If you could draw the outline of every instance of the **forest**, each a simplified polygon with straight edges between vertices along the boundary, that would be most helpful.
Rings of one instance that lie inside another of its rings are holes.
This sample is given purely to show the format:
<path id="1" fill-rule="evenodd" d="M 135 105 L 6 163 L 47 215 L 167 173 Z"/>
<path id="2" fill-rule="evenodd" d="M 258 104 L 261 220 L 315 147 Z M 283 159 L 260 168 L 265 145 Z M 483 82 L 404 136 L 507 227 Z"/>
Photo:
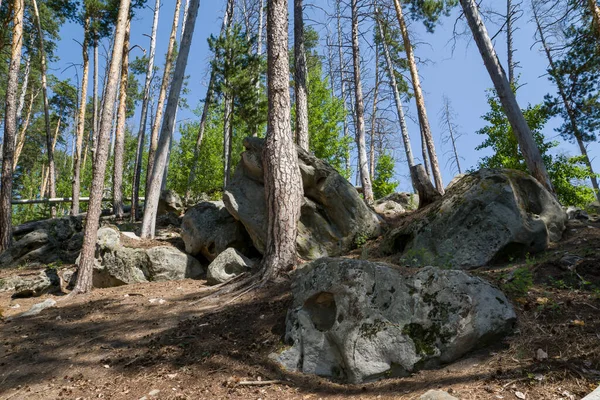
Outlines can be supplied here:
<path id="1" fill-rule="evenodd" d="M 600 5 L 596 0 L 181 0 L 0 0 L 0 164 L 0 399 L 77 398 L 261 398 L 552 399 L 600 399 L 600 193 L 597 161 L 600 145 Z"/>

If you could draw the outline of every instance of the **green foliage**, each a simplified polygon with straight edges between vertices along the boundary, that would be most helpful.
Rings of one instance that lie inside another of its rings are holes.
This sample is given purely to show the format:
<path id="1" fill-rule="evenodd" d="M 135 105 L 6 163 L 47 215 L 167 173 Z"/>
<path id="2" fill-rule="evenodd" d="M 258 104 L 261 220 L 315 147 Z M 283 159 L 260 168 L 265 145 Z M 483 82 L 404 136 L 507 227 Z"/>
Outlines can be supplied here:
<path id="1" fill-rule="evenodd" d="M 373 190 L 375 198 L 378 199 L 395 192 L 398 182 L 392 180 L 394 173 L 395 161 L 392 156 L 386 153 L 383 153 L 378 157 L 375 169 L 373 184 Z"/>
<path id="2" fill-rule="evenodd" d="M 453 7 L 458 4 L 458 0 L 409 0 L 409 9 L 411 17 L 415 20 L 421 20 L 429 32 L 433 32 L 437 22 L 441 16 L 448 16 Z"/>
<path id="3" fill-rule="evenodd" d="M 520 297 L 525 296 L 533 285 L 533 277 L 532 273 L 529 269 L 525 267 L 521 267 L 514 270 L 512 276 L 502 286 L 502 290 L 511 295 L 515 297 Z"/>
<path id="4" fill-rule="evenodd" d="M 558 142 L 554 141 L 550 142 L 546 141 L 542 131 L 550 116 L 547 108 L 542 105 L 528 105 L 523 114 L 532 132 L 535 142 L 540 150 L 551 180 L 557 193 L 559 201 L 564 205 L 584 206 L 592 202 L 594 198 L 593 190 L 581 182 L 591 176 L 589 169 L 585 165 L 581 157 L 568 157 L 562 154 L 552 155 L 549 151 L 558 146 Z M 517 140 L 499 101 L 494 92 L 490 91 L 488 95 L 488 100 L 491 110 L 482 117 L 489 124 L 476 132 L 487 137 L 484 142 L 475 148 L 478 150 L 489 148 L 493 151 L 493 155 L 484 157 L 478 163 L 478 168 L 506 168 L 527 171 L 527 167 L 519 148 Z"/>

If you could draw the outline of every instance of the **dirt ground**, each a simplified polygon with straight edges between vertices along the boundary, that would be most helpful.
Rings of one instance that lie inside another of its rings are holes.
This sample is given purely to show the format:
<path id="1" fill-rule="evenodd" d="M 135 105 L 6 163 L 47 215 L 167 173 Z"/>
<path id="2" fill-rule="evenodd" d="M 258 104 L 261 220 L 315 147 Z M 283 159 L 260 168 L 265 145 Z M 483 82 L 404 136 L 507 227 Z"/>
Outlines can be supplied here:
<path id="1" fill-rule="evenodd" d="M 436 370 L 421 371 L 409 377 L 359 385 L 343 385 L 316 377 L 284 372 L 267 357 L 281 347 L 286 310 L 290 300 L 287 283 L 269 286 L 234 299 L 227 296 L 200 300 L 212 292 L 203 281 L 186 280 L 173 282 L 149 283 L 95 290 L 89 295 L 71 298 L 47 295 L 38 298 L 12 299 L 9 292 L 0 292 L 0 308 L 4 317 L 0 324 L 0 399 L 236 399 L 416 399 L 429 389 L 442 389 L 461 399 L 524 399 L 580 399 L 600 384 L 600 223 L 569 224 L 563 241 L 543 253 L 502 266 L 474 272 L 509 291 L 519 317 L 517 330 L 502 342 Z M 10 319 L 47 298 L 54 298 L 59 303 L 37 316 Z M 560 261 L 566 253 L 583 257 L 572 270 L 562 266 Z M 3 276 L 15 271 L 3 270 Z"/>

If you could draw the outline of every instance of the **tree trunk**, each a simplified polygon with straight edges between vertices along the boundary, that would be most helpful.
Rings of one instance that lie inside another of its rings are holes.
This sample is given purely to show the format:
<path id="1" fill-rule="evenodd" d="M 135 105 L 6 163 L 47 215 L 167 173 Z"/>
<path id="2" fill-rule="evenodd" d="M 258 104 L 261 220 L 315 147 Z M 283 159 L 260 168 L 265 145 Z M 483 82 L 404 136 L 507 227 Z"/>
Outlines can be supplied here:
<path id="1" fill-rule="evenodd" d="M 498 58 L 485 26 L 480 16 L 475 0 L 460 0 L 466 18 L 482 57 L 500 100 L 520 147 L 530 173 L 545 187 L 554 195 L 554 190 L 539 150 L 534 141 L 532 133 L 524 117 Z"/>
<path id="2" fill-rule="evenodd" d="M 92 288 L 92 280 L 95 250 L 102 204 L 103 193 L 110 134 L 113 118 L 114 108 L 107 105 L 113 104 L 116 100 L 121 62 L 128 21 L 130 0 L 121 0 L 115 31 L 115 36 L 110 63 L 109 75 L 105 95 L 106 106 L 103 110 L 97 140 L 97 152 L 93 166 L 93 174 L 87 218 L 84 231 L 84 239 L 80 257 L 77 281 L 72 293 L 76 294 L 89 292 Z"/>
<path id="3" fill-rule="evenodd" d="M 373 194 L 371 182 L 369 174 L 365 138 L 364 104 L 360 68 L 360 56 L 358 32 L 358 11 L 357 0 L 351 0 L 352 20 L 352 44 L 354 75 L 356 105 L 356 140 L 358 152 L 359 164 L 359 168 L 364 198 L 368 204 L 373 204 Z"/>
<path id="4" fill-rule="evenodd" d="M 132 198 L 131 219 L 134 223 L 138 217 L 139 195 L 139 191 L 141 176 L 142 163 L 146 126 L 147 122 L 148 106 L 150 99 L 150 92 L 153 73 L 156 44 L 156 40 L 159 17 L 160 5 L 160 0 L 156 0 L 155 4 L 152 29 L 150 44 L 150 49 L 145 79 L 141 111 L 140 127 L 138 133 L 138 137 L 135 162 L 134 173 L 132 188 Z"/>
<path id="5" fill-rule="evenodd" d="M 223 188 L 225 189 L 228 185 L 230 173 L 231 152 L 232 132 L 232 116 L 233 100 L 230 94 L 225 94 L 224 98 L 223 133 L 223 159 L 224 175 Z"/>
<path id="6" fill-rule="evenodd" d="M 196 171 L 205 129 L 209 111 L 213 101 L 215 80 L 216 78 L 215 73 L 215 69 L 211 67 L 211 72 L 205 100 L 204 103 L 196 142 L 189 176 L 187 186 L 185 197 L 186 204 L 191 199 L 191 187 L 196 178 Z M 225 31 L 230 25 L 233 8 L 233 0 L 228 0 L 228 4 L 225 11 L 220 32 L 221 37 Z"/>
<path id="7" fill-rule="evenodd" d="M 595 28 L 595 32 L 598 39 L 600 42 L 600 7 L 597 2 L 596 0 L 587 0 L 590 11 L 592 15 L 593 21 Z"/>
<path id="8" fill-rule="evenodd" d="M 442 195 L 444 192 L 444 188 L 437 156 L 428 118 L 427 114 L 419 76 L 412 46 L 401 7 L 400 0 L 394 0 L 394 4 L 397 18 L 403 39 L 407 60 L 409 65 L 418 115 L 421 132 L 422 137 L 426 143 L 428 155 L 431 162 L 431 169 L 436 188 Z M 426 162 L 426 158 L 424 155 L 424 162 Z"/>
<path id="9" fill-rule="evenodd" d="M 119 91 L 119 101 L 115 134 L 114 158 L 113 171 L 113 212 L 117 218 L 122 218 L 124 214 L 123 207 L 123 195 L 122 190 L 124 155 L 125 131 L 127 104 L 127 91 L 128 79 L 129 57 L 129 41 L 131 20 L 128 20 L 122 52 L 121 77 Z"/>
<path id="10" fill-rule="evenodd" d="M 452 149 L 459 175 L 463 173 L 460 165 L 459 157 L 456 145 L 456 139 L 453 125 L 451 119 L 450 101 L 445 95 L 443 99 L 444 105 L 444 110 L 443 108 L 444 117 L 443 117 L 448 128 L 448 132 L 450 141 L 451 141 Z"/>
<path id="11" fill-rule="evenodd" d="M 267 241 L 262 266 L 263 279 L 268 280 L 277 276 L 279 272 L 293 268 L 296 264 L 296 246 L 297 228 L 302 200 L 302 188 L 296 148 L 292 139 L 290 116 L 289 78 L 287 0 L 269 0 L 267 4 L 267 56 L 268 68 L 267 72 L 268 90 L 268 129 L 262 156 L 263 162 L 266 201 L 268 216 Z"/>
<path id="12" fill-rule="evenodd" d="M 13 23 L 12 32 L 11 57 L 8 72 L 6 91 L 4 131 L 2 154 L 2 170 L 0 192 L 0 254 L 12 246 L 12 209 L 11 202 L 12 198 L 13 176 L 13 166 L 14 144 L 17 128 L 16 112 L 18 107 L 17 100 L 17 95 L 19 80 L 19 73 L 23 40 L 23 32 L 24 0 L 12 0 L 12 7 L 13 12 L 12 19 Z"/>
<path id="13" fill-rule="evenodd" d="M 18 105 L 16 117 L 17 119 L 17 126 L 18 128 L 21 121 L 22 113 L 25 103 L 26 95 L 28 87 L 30 73 L 31 67 L 31 56 L 32 55 L 28 54 L 26 59 L 25 66 L 25 71 L 24 71 L 22 87 Z"/>
<path id="14" fill-rule="evenodd" d="M 296 111 L 295 119 L 296 139 L 298 145 L 303 149 L 309 151 L 308 120 L 307 78 L 306 51 L 305 53 L 304 33 L 303 0 L 294 0 L 294 59 L 295 63 L 294 67 Z"/>
<path id="15" fill-rule="evenodd" d="M 48 170 L 49 193 L 50 197 L 56 197 L 55 169 L 54 160 L 54 153 L 52 143 L 52 137 L 50 129 L 50 123 L 49 104 L 47 90 L 46 58 L 45 53 L 43 32 L 40 19 L 39 12 L 36 0 L 32 0 L 38 33 L 39 43 L 39 49 L 41 61 L 41 69 L 42 91 L 44 106 L 44 114 L 46 138 L 48 162 L 49 172 Z M 56 215 L 56 207 L 51 207 L 51 215 L 54 219 Z"/>
<path id="16" fill-rule="evenodd" d="M 424 166 L 420 164 L 411 167 L 411 175 L 413 178 L 416 189 L 419 196 L 419 210 L 427 205 L 432 203 L 436 200 L 441 197 L 440 193 L 434 188 L 429 178 L 426 173 Z"/>
<path id="17" fill-rule="evenodd" d="M 92 129 L 90 138 L 92 158 L 92 163 L 94 162 L 96 151 L 96 145 L 98 133 L 99 115 L 99 99 L 98 95 L 99 89 L 99 65 L 98 42 L 97 38 L 94 38 L 93 53 L 94 60 L 93 81 L 93 110 Z M 84 169 L 85 167 L 85 160 L 87 156 L 87 150 L 84 156 Z M 94 36 L 96 36 L 96 32 L 94 32 Z"/>
<path id="18" fill-rule="evenodd" d="M 379 43 L 376 43 L 375 50 L 375 80 L 373 100 L 372 108 L 371 121 L 370 144 L 370 174 L 371 180 L 375 180 L 375 169 L 376 165 L 375 158 L 375 139 L 377 132 L 377 109 L 379 85 L 380 85 L 379 76 Z"/>
<path id="19" fill-rule="evenodd" d="M 340 0 L 336 0 L 336 15 L 337 25 L 338 47 L 338 53 L 340 73 L 340 92 L 343 103 L 344 110 L 343 133 L 344 138 L 349 137 L 349 126 L 347 116 L 349 114 L 348 110 L 346 94 L 346 83 L 344 65 L 344 59 L 342 43 L 341 13 L 340 6 Z M 347 172 L 350 173 L 351 168 L 349 155 L 346 155 L 345 163 Z"/>
<path id="20" fill-rule="evenodd" d="M 184 78 L 199 6 L 199 0 L 190 0 L 188 19 L 186 22 L 185 31 L 182 40 L 172 80 L 163 123 L 156 154 L 156 161 L 150 177 L 148 186 L 149 190 L 146 194 L 146 205 L 142 224 L 141 235 L 142 238 L 152 238 L 154 234 L 157 210 L 164 168 L 168 161 L 168 149 L 175 120 L 175 115 Z"/>
<path id="21" fill-rule="evenodd" d="M 515 77 L 514 73 L 515 65 L 513 60 L 514 56 L 513 37 L 513 9 L 512 0 L 507 0 L 507 11 L 506 22 L 507 44 L 508 70 L 508 77 L 511 87 L 514 87 L 515 81 Z"/>
<path id="22" fill-rule="evenodd" d="M 18 137 L 15 151 L 14 155 L 13 166 L 13 171 L 16 170 L 21 153 L 25 143 L 26 133 L 30 123 L 34 104 L 35 99 L 39 93 L 35 93 L 31 90 L 30 96 L 30 100 L 28 106 L 27 113 L 24 121 L 21 125 Z"/>
<path id="23" fill-rule="evenodd" d="M 148 162 L 146 174 L 146 198 L 148 198 L 149 184 L 153 171 L 159 139 L 159 131 L 162 123 L 164 106 L 171 77 L 171 73 L 173 56 L 179 22 L 179 17 L 181 5 L 181 0 L 176 0 L 175 5 L 175 12 L 168 47 L 164 71 L 161 84 L 155 118 L 153 123 L 150 140 L 150 147 L 148 157 Z"/>
<path id="24" fill-rule="evenodd" d="M 87 91 L 89 72 L 89 56 L 88 41 L 90 21 L 88 17 L 84 24 L 84 39 L 82 47 L 83 67 L 83 73 L 81 89 L 80 102 L 78 113 L 78 118 L 76 138 L 76 147 L 74 155 L 72 189 L 72 194 L 73 202 L 72 202 L 70 214 L 74 216 L 79 214 L 80 181 L 81 167 L 81 160 L 83 141 L 85 133 L 85 120 L 87 100 Z"/>
<path id="25" fill-rule="evenodd" d="M 403 106 L 397 84 L 393 65 L 386 39 L 387 37 L 383 30 L 380 20 L 378 18 L 377 22 L 383 46 L 387 69 L 388 76 L 394 97 L 398 119 L 399 120 L 404 147 L 409 170 L 415 165 L 410 138 L 405 118 Z M 411 179 L 413 185 L 413 189 L 416 190 L 415 179 Z"/>
<path id="26" fill-rule="evenodd" d="M 549 47 L 547 43 L 545 35 L 535 8 L 532 7 L 537 30 L 540 35 L 541 42 L 548 60 L 551 75 L 555 80 L 558 90 L 560 96 L 568 116 L 574 136 L 578 144 L 581 153 L 584 157 L 584 161 L 591 173 L 590 179 L 596 195 L 596 197 L 600 202 L 600 192 L 596 175 L 594 173 L 591 162 L 588 155 L 587 150 L 577 123 L 576 113 L 569 99 L 566 88 L 561 76 L 556 73 L 556 67 Z"/>

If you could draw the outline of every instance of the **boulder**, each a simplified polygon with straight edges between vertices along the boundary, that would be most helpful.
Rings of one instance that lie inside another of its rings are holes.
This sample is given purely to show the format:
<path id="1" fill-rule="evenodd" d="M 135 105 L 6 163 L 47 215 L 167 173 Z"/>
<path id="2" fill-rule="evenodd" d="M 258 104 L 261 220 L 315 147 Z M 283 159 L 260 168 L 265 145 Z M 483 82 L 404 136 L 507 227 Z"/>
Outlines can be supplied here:
<path id="1" fill-rule="evenodd" d="M 417 370 L 451 362 L 476 348 L 493 343 L 512 330 L 516 316 L 506 296 L 482 279 L 458 270 L 444 270 L 429 266 L 419 270 L 406 270 L 381 263 L 374 263 L 362 260 L 325 258 L 313 262 L 296 271 L 292 276 L 292 304 L 287 314 L 285 340 L 291 346 L 279 354 L 272 355 L 285 369 L 339 379 L 352 383 L 359 383 L 387 377 L 405 376 Z"/>
<path id="2" fill-rule="evenodd" d="M 483 169 L 462 178 L 450 188 L 442 198 L 412 214 L 386 235 L 382 244 L 383 253 L 398 254 L 400 262 L 411 265 L 434 265 L 465 269 L 478 267 L 491 263 L 506 261 L 510 257 L 517 257 L 546 250 L 549 243 L 559 241 L 565 228 L 566 215 L 557 200 L 531 176 L 521 171 Z"/>
<path id="3" fill-rule="evenodd" d="M 297 147 L 304 197 L 298 229 L 297 244 L 298 255 L 306 259 L 314 259 L 329 255 L 339 255 L 355 247 L 357 239 L 372 238 L 380 234 L 381 230 L 379 218 L 364 202 L 354 187 L 332 167 L 325 162 Z M 267 231 L 267 213 L 263 180 L 262 155 L 264 139 L 247 137 L 244 141 L 245 150 L 233 176 L 224 193 L 223 200 L 228 211 L 238 220 L 242 222 L 251 238 L 254 245 L 259 252 L 264 253 Z"/>
<path id="4" fill-rule="evenodd" d="M 445 190 L 447 191 L 448 190 L 457 183 L 464 177 L 468 175 L 469 174 L 462 173 L 457 175 L 448 183 L 448 184 Z"/>
<path id="5" fill-rule="evenodd" d="M 32 276 L 18 276 L 16 281 L 14 281 L 14 292 L 12 298 L 33 297 L 38 297 L 44 294 L 61 291 L 60 280 L 56 270 L 57 269 L 49 268 Z"/>
<path id="6" fill-rule="evenodd" d="M 594 202 L 587 206 L 586 209 L 588 209 L 589 212 L 595 214 L 600 214 L 600 201 L 594 201 Z"/>
<path id="7" fill-rule="evenodd" d="M 374 208 L 376 213 L 385 218 L 391 219 L 399 216 L 400 215 L 405 213 L 406 211 L 400 204 L 394 201 L 389 200 L 382 202 L 377 202 Z"/>
<path id="8" fill-rule="evenodd" d="M 103 248 L 97 246 L 93 275 L 93 286 L 97 288 L 103 288 L 119 286 L 149 281 L 144 273 L 150 268 L 150 261 L 148 255 L 145 250 L 129 248 L 120 245 L 114 248 Z"/>
<path id="9" fill-rule="evenodd" d="M 242 273 L 246 272 L 252 268 L 254 264 L 253 262 L 238 251 L 232 248 L 229 248 L 218 255 L 208 266 L 207 279 L 209 285 L 213 285 L 225 282 Z"/>
<path id="10" fill-rule="evenodd" d="M 570 220 L 575 220 L 588 221 L 590 218 L 587 212 L 578 207 L 569 206 L 566 209 L 567 218 Z"/>
<path id="11" fill-rule="evenodd" d="M 196 256 L 201 255 L 209 261 L 214 260 L 217 256 L 228 248 L 235 248 L 245 254 L 252 246 L 250 239 L 242 223 L 233 218 L 231 214 L 226 209 L 222 201 L 215 201 L 213 202 L 202 202 L 191 208 L 187 211 L 182 220 L 181 229 L 181 236 L 185 244 L 185 251 L 189 254 Z"/>
<path id="12" fill-rule="evenodd" d="M 395 193 L 392 193 L 380 199 L 378 199 L 375 203 L 377 209 L 377 205 L 389 202 L 397 203 L 406 211 L 413 211 L 417 209 L 419 202 L 419 198 L 418 194 L 411 193 L 405 192 L 399 192 Z"/>
<path id="13" fill-rule="evenodd" d="M 429 390 L 429 391 L 425 393 L 419 397 L 419 400 L 458 400 L 457 398 L 444 391 L 438 390 Z"/>
<path id="14" fill-rule="evenodd" d="M 187 278 L 197 278 L 204 273 L 204 269 L 198 260 L 174 247 L 170 246 L 158 246 L 146 250 L 150 262 L 147 268 L 146 275 L 150 281 L 162 281 L 179 280 Z"/>
<path id="15" fill-rule="evenodd" d="M 183 202 L 181 198 L 177 193 L 172 190 L 163 190 L 160 195 L 157 212 L 158 216 L 171 213 L 177 216 L 184 212 L 184 206 Z"/>

